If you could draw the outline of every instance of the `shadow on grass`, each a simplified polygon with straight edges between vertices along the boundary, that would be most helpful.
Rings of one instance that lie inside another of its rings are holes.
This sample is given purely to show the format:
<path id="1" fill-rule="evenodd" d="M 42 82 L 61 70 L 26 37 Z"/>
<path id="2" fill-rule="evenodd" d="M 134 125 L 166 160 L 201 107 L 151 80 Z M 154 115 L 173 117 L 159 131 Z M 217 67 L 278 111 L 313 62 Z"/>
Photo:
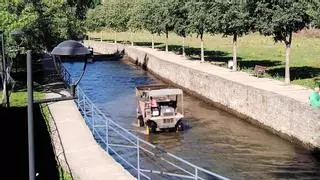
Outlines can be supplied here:
<path id="1" fill-rule="evenodd" d="M 290 67 L 290 80 L 306 79 L 311 78 L 316 78 L 320 76 L 320 68 L 317 68 L 308 66 L 305 66 L 301 67 Z M 274 68 L 269 70 L 268 73 L 269 74 L 273 77 L 279 77 L 284 78 L 285 74 L 285 68 L 283 67 L 279 67 L 281 68 Z"/>
<path id="2" fill-rule="evenodd" d="M 251 69 L 253 70 L 255 66 L 255 65 L 266 66 L 268 68 L 278 66 L 282 64 L 282 62 L 281 61 L 269 60 L 241 60 L 243 61 L 239 61 L 238 66 L 239 64 L 240 69 Z"/>
<path id="3" fill-rule="evenodd" d="M 232 56 L 230 56 L 230 54 L 226 52 L 217 50 L 216 51 L 212 50 L 204 50 L 205 60 L 205 61 L 212 62 L 222 62 L 226 63 L 230 60 L 232 60 Z M 200 56 L 201 52 L 200 48 L 186 47 L 185 46 L 185 51 L 186 55 L 191 57 L 191 60 L 200 60 Z M 169 51 L 172 51 L 176 53 L 177 54 L 182 54 L 182 46 L 176 45 L 169 45 L 168 47 Z M 165 45 L 162 45 L 158 48 L 163 51 L 165 50 Z M 239 57 L 238 56 L 238 60 L 240 60 L 243 58 Z"/>
<path id="4" fill-rule="evenodd" d="M 134 45 L 137 46 L 152 47 L 152 42 L 134 42 Z M 158 46 L 164 44 L 162 43 L 155 42 L 154 45 L 154 46 Z"/>
<path id="5" fill-rule="evenodd" d="M 32 69 L 33 83 L 35 88 L 40 85 L 42 85 L 56 82 L 60 82 L 61 80 L 60 76 L 58 75 L 54 66 L 53 66 L 52 60 L 46 60 L 51 62 L 48 64 L 52 64 L 49 68 L 51 69 L 50 70 L 46 70 L 46 73 L 43 69 L 43 63 L 47 63 L 43 61 L 44 60 L 39 58 L 43 57 L 46 58 L 47 56 L 43 54 L 33 54 L 32 57 Z M 13 91 L 18 91 L 25 90 L 27 86 L 27 73 L 26 66 L 22 65 L 21 65 L 18 71 L 12 71 L 10 75 L 14 79 L 16 83 L 14 88 Z M 24 62 L 25 64 L 25 59 Z"/>
<path id="6" fill-rule="evenodd" d="M 0 108 L 0 116 L 2 121 L 1 128 L 1 137 L 3 137 L 1 151 L 3 164 L 2 169 L 1 179 L 28 179 L 28 139 L 27 116 L 27 107 L 14 107 L 9 109 L 5 108 Z M 38 175 L 35 179 L 55 180 L 59 180 L 59 172 L 57 168 L 57 164 L 53 150 L 49 133 L 46 124 L 45 120 L 43 117 L 39 106 L 34 106 L 34 124 L 35 146 L 35 168 Z"/>
<path id="7" fill-rule="evenodd" d="M 43 71 L 35 71 L 37 70 L 33 71 L 33 78 L 34 86 L 36 86 L 41 84 L 45 84 L 53 82 L 57 82 L 60 79 L 58 75 L 57 74 L 53 74 L 45 76 Z M 12 72 L 11 75 L 16 82 L 15 86 L 14 91 L 18 91 L 23 90 L 27 88 L 27 72 L 24 70 L 22 70 L 18 72 Z"/>

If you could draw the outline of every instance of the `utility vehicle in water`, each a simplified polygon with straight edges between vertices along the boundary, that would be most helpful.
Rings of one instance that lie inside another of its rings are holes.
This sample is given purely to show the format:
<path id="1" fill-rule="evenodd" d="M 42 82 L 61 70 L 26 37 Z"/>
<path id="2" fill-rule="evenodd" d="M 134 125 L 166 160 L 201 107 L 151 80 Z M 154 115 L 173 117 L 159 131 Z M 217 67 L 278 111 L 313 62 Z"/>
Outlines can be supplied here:
<path id="1" fill-rule="evenodd" d="M 161 131 L 167 129 L 174 129 L 177 131 L 183 131 L 184 129 L 182 120 L 183 116 L 183 91 L 180 89 L 170 88 L 166 85 L 159 84 L 155 85 L 149 85 L 137 86 L 136 89 L 137 115 L 137 122 L 140 127 L 146 126 L 147 134 L 151 133 L 155 133 L 157 131 Z"/>

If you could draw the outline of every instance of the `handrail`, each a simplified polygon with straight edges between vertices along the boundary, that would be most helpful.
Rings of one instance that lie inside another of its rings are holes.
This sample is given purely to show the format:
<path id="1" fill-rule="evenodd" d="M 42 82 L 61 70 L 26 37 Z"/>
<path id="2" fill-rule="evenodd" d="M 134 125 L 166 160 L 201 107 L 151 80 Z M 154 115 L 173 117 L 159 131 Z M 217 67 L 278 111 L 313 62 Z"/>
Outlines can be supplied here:
<path id="1" fill-rule="evenodd" d="M 115 122 L 110 115 L 101 111 L 84 92 L 78 85 L 76 91 L 77 98 L 75 101 L 83 117 L 97 141 L 101 140 L 101 144 L 107 153 L 120 159 L 120 164 L 126 165 L 132 168 L 127 169 L 140 180 L 141 178 L 152 179 L 152 177 L 157 175 L 161 177 L 171 178 L 196 179 L 202 180 L 208 177 L 218 179 L 226 180 L 227 178 L 205 169 L 197 166 L 173 154 L 158 146 L 152 144 L 140 138 Z M 157 159 L 157 164 L 160 162 L 164 163 L 175 169 L 173 172 L 163 168 L 157 169 L 146 169 L 142 161 L 145 158 L 151 158 L 144 154 L 148 154 Z M 63 78 L 66 83 L 72 82 L 70 73 L 62 66 Z M 136 158 L 128 157 L 128 153 L 123 154 L 122 150 L 135 152 Z M 193 168 L 193 173 L 189 170 Z M 189 167 L 187 170 L 185 166 Z M 173 162 L 180 162 L 176 163 Z"/>

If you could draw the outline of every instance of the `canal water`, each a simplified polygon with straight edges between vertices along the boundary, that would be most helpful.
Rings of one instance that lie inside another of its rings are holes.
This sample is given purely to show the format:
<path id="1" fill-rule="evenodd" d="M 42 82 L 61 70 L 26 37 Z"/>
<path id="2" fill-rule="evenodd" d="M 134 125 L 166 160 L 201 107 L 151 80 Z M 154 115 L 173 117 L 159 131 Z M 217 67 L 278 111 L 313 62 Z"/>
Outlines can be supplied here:
<path id="1" fill-rule="evenodd" d="M 254 126 L 226 112 L 220 110 L 192 96 L 185 94 L 184 98 L 185 112 L 185 122 L 188 127 L 184 132 L 165 132 L 147 136 L 139 132 L 139 129 L 132 125 L 136 118 L 135 90 L 135 86 L 146 84 L 158 83 L 162 82 L 147 72 L 125 60 L 111 60 L 105 59 L 108 61 L 98 61 L 88 65 L 86 73 L 81 82 L 80 85 L 89 98 L 104 112 L 110 114 L 116 122 L 130 131 L 135 132 L 144 139 L 154 144 L 164 147 L 167 151 L 179 156 L 197 165 L 232 179 L 320 179 L 320 160 L 314 155 L 300 146 L 290 143 L 260 128 Z M 77 74 L 83 65 L 77 62 L 73 63 L 67 62 L 64 66 L 73 74 Z"/>

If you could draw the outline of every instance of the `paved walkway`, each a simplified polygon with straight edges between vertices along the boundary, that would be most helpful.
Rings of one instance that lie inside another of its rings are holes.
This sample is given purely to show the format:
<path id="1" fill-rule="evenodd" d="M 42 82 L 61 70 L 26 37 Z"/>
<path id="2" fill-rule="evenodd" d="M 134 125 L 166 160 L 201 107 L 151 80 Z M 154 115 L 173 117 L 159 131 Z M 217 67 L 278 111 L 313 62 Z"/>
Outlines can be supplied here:
<path id="1" fill-rule="evenodd" d="M 96 142 L 77 108 L 75 103 L 72 101 L 60 101 L 62 102 L 49 103 L 48 105 L 52 114 L 54 120 L 55 120 L 63 146 L 67 160 L 72 172 L 76 179 L 87 180 L 125 180 L 136 179 L 128 172 L 118 163 L 99 146 Z M 60 97 L 60 95 L 53 93 L 46 94 L 46 98 Z M 64 94 L 66 92 L 61 92 Z"/>
<path id="2" fill-rule="evenodd" d="M 276 80 L 265 78 L 258 78 L 251 75 L 245 72 L 233 72 L 229 69 L 213 65 L 206 63 L 201 63 L 200 61 L 190 60 L 183 56 L 177 55 L 172 52 L 168 52 L 156 50 L 150 48 L 138 47 L 133 47 L 135 48 L 149 53 L 163 60 L 178 64 L 183 66 L 221 77 L 234 82 L 250 86 L 260 89 L 262 89 L 286 96 L 306 104 L 308 104 L 308 97 L 312 90 L 308 88 L 296 85 L 285 85 L 284 82 Z"/>

